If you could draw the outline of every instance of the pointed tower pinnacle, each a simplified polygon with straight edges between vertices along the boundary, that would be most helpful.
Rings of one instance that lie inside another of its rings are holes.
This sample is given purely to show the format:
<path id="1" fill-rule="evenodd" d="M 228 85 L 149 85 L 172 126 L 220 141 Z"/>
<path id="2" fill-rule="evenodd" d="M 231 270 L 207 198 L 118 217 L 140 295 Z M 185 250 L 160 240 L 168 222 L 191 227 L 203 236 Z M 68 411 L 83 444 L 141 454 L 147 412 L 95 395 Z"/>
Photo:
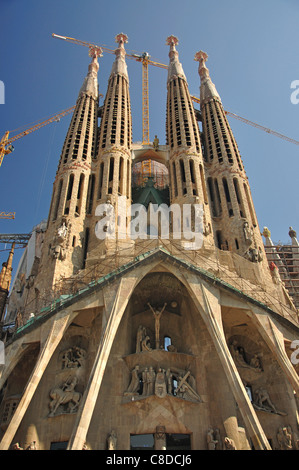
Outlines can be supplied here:
<path id="1" fill-rule="evenodd" d="M 206 185 L 204 174 L 204 166 L 200 136 L 198 125 L 186 78 L 175 47 L 178 43 L 178 39 L 174 35 L 167 38 L 166 44 L 170 46 L 167 89 L 166 128 L 167 144 L 169 147 L 169 167 L 171 183 L 170 188 L 170 199 L 172 204 L 180 204 L 182 208 L 184 204 L 201 204 L 204 209 L 203 217 L 206 228 L 205 233 L 205 245 L 213 243 L 211 232 L 211 218 L 208 205 Z"/>
<path id="2" fill-rule="evenodd" d="M 195 54 L 194 60 L 199 62 L 199 66 L 198 70 L 201 81 L 200 94 L 200 101 L 203 102 L 212 98 L 218 99 L 221 103 L 221 99 L 217 91 L 215 86 L 210 77 L 209 70 L 206 66 L 206 62 L 208 58 L 208 56 L 204 51 L 200 51 Z"/>
<path id="3" fill-rule="evenodd" d="M 94 47 L 95 48 L 90 48 L 89 54 L 92 59 L 91 63 L 89 64 L 87 76 L 85 78 L 82 86 L 79 93 L 79 98 L 83 93 L 96 99 L 98 98 L 98 81 L 97 77 L 99 68 L 98 57 L 102 57 L 102 49 Z"/>
<path id="4" fill-rule="evenodd" d="M 222 250 L 229 250 L 255 263 L 260 263 L 265 271 L 265 276 L 269 274 L 268 265 L 253 203 L 249 184 L 238 147 L 217 90 L 210 77 L 209 71 L 205 64 L 208 56 L 205 52 L 200 51 L 195 54 L 195 60 L 199 62 L 200 90 L 200 104 L 202 120 L 206 166 L 206 175 L 210 197 L 216 246 Z"/>
<path id="5" fill-rule="evenodd" d="M 179 61 L 179 55 L 177 51 L 175 46 L 179 44 L 178 38 L 172 35 L 168 37 L 165 44 L 170 46 L 169 56 L 170 60 L 168 68 L 168 83 L 171 78 L 177 77 L 180 77 L 186 80 L 182 65 Z"/>
<path id="6" fill-rule="evenodd" d="M 128 78 L 127 66 L 125 60 L 126 52 L 124 46 L 128 41 L 128 36 L 123 33 L 119 33 L 115 38 L 115 42 L 119 44 L 119 46 L 115 51 L 115 53 L 116 57 L 111 71 L 111 75 L 119 75 L 124 76 Z"/>

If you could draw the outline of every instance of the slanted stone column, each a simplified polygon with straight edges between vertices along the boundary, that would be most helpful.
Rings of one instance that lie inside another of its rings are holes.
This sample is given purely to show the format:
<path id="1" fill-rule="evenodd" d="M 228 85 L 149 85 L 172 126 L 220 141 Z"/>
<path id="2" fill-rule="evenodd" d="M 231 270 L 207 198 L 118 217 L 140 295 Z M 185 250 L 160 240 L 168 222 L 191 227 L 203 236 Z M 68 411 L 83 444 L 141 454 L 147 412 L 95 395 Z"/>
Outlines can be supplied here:
<path id="1" fill-rule="evenodd" d="M 104 293 L 104 297 L 107 323 L 100 343 L 98 348 L 93 366 L 84 395 L 83 395 L 77 415 L 77 418 L 73 429 L 73 433 L 69 441 L 68 450 L 82 450 L 84 445 L 98 395 L 100 389 L 106 366 L 108 360 L 115 336 L 124 312 L 127 306 L 131 294 L 138 278 L 129 276 L 128 278 L 122 278 L 119 283 L 113 288 L 111 285 Z"/>
<path id="2" fill-rule="evenodd" d="M 52 327 L 47 339 L 42 348 L 36 364 L 26 386 L 22 397 L 15 412 L 3 437 L 0 443 L 0 450 L 8 450 L 31 401 L 34 394 L 39 384 L 44 372 L 50 361 L 56 348 L 64 334 L 68 324 L 69 315 L 64 312 L 62 312 L 54 318 Z"/>
<path id="3" fill-rule="evenodd" d="M 245 425 L 248 435 L 251 439 L 255 448 L 261 450 L 272 450 L 257 417 L 254 409 L 247 394 L 226 342 L 222 326 L 221 315 L 221 308 L 218 295 L 216 291 L 203 282 L 198 283 L 198 279 L 192 273 L 185 275 L 193 299 L 203 319 L 210 334 L 235 399 L 237 403 Z M 228 437 L 233 439 L 233 436 L 226 436 Z"/>

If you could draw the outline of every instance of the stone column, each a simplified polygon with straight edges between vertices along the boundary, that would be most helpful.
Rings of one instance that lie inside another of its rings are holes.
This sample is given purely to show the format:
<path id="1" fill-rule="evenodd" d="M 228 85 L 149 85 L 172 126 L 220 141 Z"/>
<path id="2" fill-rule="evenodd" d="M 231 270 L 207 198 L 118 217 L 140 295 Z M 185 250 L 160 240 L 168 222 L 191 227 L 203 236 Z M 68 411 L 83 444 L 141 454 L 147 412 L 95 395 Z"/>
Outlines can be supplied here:
<path id="1" fill-rule="evenodd" d="M 8 450 L 21 422 L 24 416 L 46 368 L 56 348 L 64 334 L 65 331 L 68 324 L 69 315 L 64 312 L 62 312 L 54 318 L 52 327 L 47 339 L 42 348 L 36 364 L 25 388 L 23 394 L 16 410 L 0 443 L 0 450 Z"/>
<path id="2" fill-rule="evenodd" d="M 203 319 L 210 334 L 221 362 L 232 392 L 237 403 L 245 425 L 247 432 L 253 443 L 255 449 L 264 450 L 272 450 L 257 417 L 254 409 L 250 401 L 236 367 L 226 342 L 222 326 L 221 317 L 221 306 L 215 289 L 208 286 L 202 281 L 200 285 L 197 278 L 189 272 L 186 277 L 192 297 Z"/>
<path id="3" fill-rule="evenodd" d="M 102 381 L 107 363 L 116 333 L 129 300 L 130 295 L 136 284 L 138 278 L 129 276 L 128 278 L 122 278 L 119 283 L 114 286 L 109 286 L 109 289 L 105 291 L 104 296 L 106 307 L 106 311 L 107 323 L 100 343 L 97 351 L 95 359 L 85 392 L 82 398 L 77 415 L 72 434 L 69 441 L 68 450 L 82 450 L 87 434 Z"/>

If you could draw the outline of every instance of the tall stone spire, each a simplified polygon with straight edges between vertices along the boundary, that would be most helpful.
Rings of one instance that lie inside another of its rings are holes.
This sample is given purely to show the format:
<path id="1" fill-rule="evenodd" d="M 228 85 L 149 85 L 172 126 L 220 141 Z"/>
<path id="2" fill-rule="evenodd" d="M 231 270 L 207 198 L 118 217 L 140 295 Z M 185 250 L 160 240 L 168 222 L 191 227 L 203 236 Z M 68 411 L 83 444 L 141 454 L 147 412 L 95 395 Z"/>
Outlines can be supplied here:
<path id="1" fill-rule="evenodd" d="M 196 53 L 195 58 L 199 63 L 198 71 L 200 76 L 201 81 L 200 94 L 200 100 L 203 104 L 207 100 L 214 98 L 222 102 L 215 86 L 210 77 L 209 70 L 206 66 L 206 62 L 208 58 L 208 56 L 204 51 L 200 51 Z"/>
<path id="2" fill-rule="evenodd" d="M 257 220 L 251 195 L 248 179 L 245 172 L 239 150 L 227 118 L 219 95 L 211 79 L 206 63 L 208 56 L 205 52 L 200 51 L 195 54 L 195 60 L 199 62 L 200 90 L 200 97 L 206 166 L 206 174 L 211 204 L 216 245 L 221 249 L 235 252 L 254 262 L 258 262 L 266 258 L 262 239 Z"/>
<path id="3" fill-rule="evenodd" d="M 115 52 L 116 57 L 112 67 L 111 74 L 112 75 L 120 75 L 126 77 L 128 80 L 128 75 L 126 62 L 125 60 L 126 52 L 124 46 L 128 41 L 128 38 L 126 34 L 120 33 L 115 38 L 115 40 L 118 44 L 119 45 Z"/>
<path id="4" fill-rule="evenodd" d="M 167 38 L 166 44 L 170 46 L 167 92 L 166 135 L 170 153 L 169 169 L 170 173 L 170 195 L 171 203 L 176 203 L 181 205 L 182 209 L 184 204 L 201 204 L 204 209 L 204 224 L 207 230 L 205 230 L 206 236 L 205 240 L 212 241 L 210 212 L 208 203 L 203 160 L 199 129 L 186 78 L 182 66 L 179 61 L 178 53 L 176 47 L 178 40 L 174 35 Z"/>
<path id="5" fill-rule="evenodd" d="M 86 214 L 91 204 L 91 199 L 93 179 L 92 174 L 92 165 L 95 158 L 98 112 L 98 81 L 97 76 L 99 68 L 98 59 L 101 55 L 101 48 L 90 49 L 91 61 L 89 65 L 87 74 L 79 91 L 75 107 L 62 150 L 55 180 L 53 184 L 53 191 L 40 266 L 40 273 L 36 279 L 35 287 L 37 291 L 44 291 L 56 284 L 62 277 L 69 277 L 84 266 L 84 249 L 85 245 L 84 228 Z"/>
<path id="6" fill-rule="evenodd" d="M 167 38 L 166 43 L 166 44 L 170 46 L 169 57 L 170 59 L 168 67 L 168 81 L 175 77 L 180 77 L 186 80 L 182 65 L 179 61 L 179 56 L 178 51 L 177 51 L 175 46 L 178 45 L 178 38 L 172 35 Z"/>
<path id="7" fill-rule="evenodd" d="M 99 252 L 106 253 L 105 242 L 101 243 L 95 234 L 95 228 L 100 218 L 95 215 L 97 204 L 111 204 L 115 212 L 116 221 L 120 212 L 125 218 L 126 208 L 131 203 L 131 159 L 132 137 L 132 126 L 131 107 L 129 89 L 129 80 L 125 58 L 126 54 L 124 45 L 128 42 L 128 38 L 123 32 L 114 37 L 118 46 L 115 51 L 115 58 L 108 81 L 108 85 L 102 112 L 97 144 L 97 153 L 94 168 L 93 210 L 89 213 L 93 216 L 86 221 L 86 227 L 89 231 L 89 241 L 86 254 L 88 262 L 98 262 Z M 124 206 L 121 211 L 118 205 L 120 195 Z"/>
<path id="8" fill-rule="evenodd" d="M 102 56 L 102 50 L 99 48 L 91 48 L 89 54 L 93 58 L 88 68 L 88 73 L 84 80 L 84 81 L 79 93 L 79 98 L 83 94 L 91 96 L 95 99 L 99 98 L 98 97 L 98 74 L 99 66 L 97 58 Z"/>

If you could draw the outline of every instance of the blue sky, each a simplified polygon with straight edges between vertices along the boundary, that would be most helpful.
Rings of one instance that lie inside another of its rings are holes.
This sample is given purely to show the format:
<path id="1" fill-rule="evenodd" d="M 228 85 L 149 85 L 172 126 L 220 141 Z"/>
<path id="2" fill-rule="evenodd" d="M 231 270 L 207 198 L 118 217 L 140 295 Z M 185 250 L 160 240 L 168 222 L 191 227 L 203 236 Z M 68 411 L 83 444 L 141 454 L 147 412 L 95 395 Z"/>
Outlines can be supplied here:
<path id="1" fill-rule="evenodd" d="M 226 110 L 298 140 L 299 105 L 291 104 L 291 82 L 299 79 L 299 2 L 295 0 L 184 0 L 150 0 L 115 0 L 111 2 L 98 0 L 0 0 L 1 25 L 0 32 L 1 63 L 0 80 L 5 84 L 5 104 L 0 104 L 0 134 L 39 121 L 74 105 L 89 64 L 88 49 L 52 38 L 52 33 L 73 37 L 89 42 L 114 48 L 116 35 L 121 32 L 128 34 L 127 52 L 148 52 L 155 61 L 168 64 L 168 47 L 164 43 L 171 33 L 179 38 L 178 49 L 191 94 L 199 96 L 199 78 L 194 55 L 200 48 L 209 54 L 207 65 Z M 299 232 L 298 193 L 299 147 L 234 119 L 228 118 L 239 147 L 251 188 L 260 228 L 269 227 L 274 242 L 289 243 L 288 230 L 291 225 Z M 70 120 L 69 116 L 15 142 L 15 151 L 5 159 L 0 169 L 0 185 L 1 211 L 17 212 L 15 220 L 0 220 L 0 233 L 28 233 L 40 220 L 47 218 L 53 183 L 61 150 Z M 166 70 L 150 66 L 149 75 L 150 119 L 150 139 L 157 134 L 161 144 L 165 143 L 166 85 Z M 127 59 L 133 117 L 133 141 L 142 141 L 141 110 L 141 64 Z M 99 80 L 100 92 L 105 95 L 113 58 L 113 54 L 105 54 L 100 60 Z M 3 244 L 0 248 L 0 262 L 8 257 Z"/>

